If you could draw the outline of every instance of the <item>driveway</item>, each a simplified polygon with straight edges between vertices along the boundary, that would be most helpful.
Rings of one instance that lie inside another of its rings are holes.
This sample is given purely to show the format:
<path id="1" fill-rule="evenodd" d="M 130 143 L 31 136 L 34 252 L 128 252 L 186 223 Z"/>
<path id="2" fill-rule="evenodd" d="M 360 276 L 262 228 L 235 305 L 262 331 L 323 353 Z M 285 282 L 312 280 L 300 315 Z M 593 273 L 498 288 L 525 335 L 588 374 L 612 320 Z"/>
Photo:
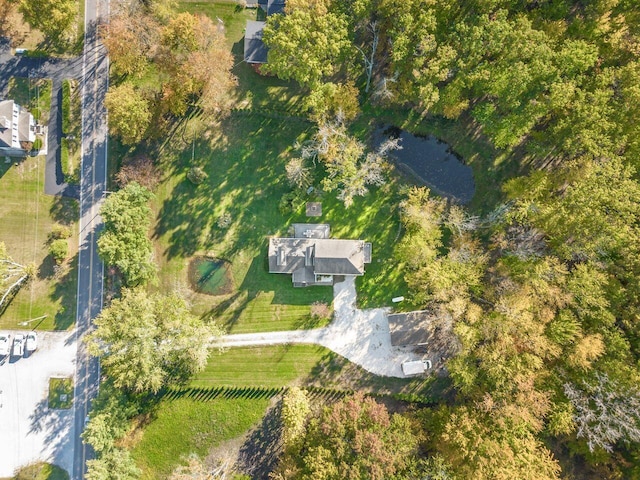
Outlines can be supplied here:
<path id="1" fill-rule="evenodd" d="M 49 410 L 47 402 L 49 378 L 57 376 L 72 377 L 75 372 L 76 345 L 74 332 L 38 332 L 39 345 L 37 350 L 29 356 L 6 358 L 0 366 L 0 478 L 11 477 L 17 468 L 36 461 L 46 461 L 57 465 L 70 472 L 73 462 L 73 409 L 65 410 Z"/>
<path id="2" fill-rule="evenodd" d="M 60 108 L 62 80 L 68 78 L 81 79 L 83 74 L 82 67 L 82 57 L 66 59 L 52 58 L 34 58 L 18 55 L 12 55 L 9 43 L 4 39 L 0 37 L 0 98 L 4 98 L 10 77 L 39 78 L 50 78 L 52 82 L 52 91 L 47 140 L 48 147 L 45 174 L 45 193 L 51 195 L 59 195 L 79 198 L 79 190 L 77 186 L 65 184 L 62 172 L 60 158 L 59 140 L 61 133 L 61 121 Z"/>
<path id="3" fill-rule="evenodd" d="M 416 354 L 409 348 L 395 347 L 391 345 L 389 326 L 387 318 L 387 309 L 375 309 L 361 310 L 356 308 L 356 300 L 355 277 L 346 277 L 345 281 L 334 284 L 334 319 L 329 326 L 319 329 L 228 335 L 214 345 L 223 347 L 254 346 L 295 343 L 305 343 L 321 345 L 337 353 L 375 375 L 405 378 L 400 367 L 403 361 L 419 360 L 423 357 Z"/>

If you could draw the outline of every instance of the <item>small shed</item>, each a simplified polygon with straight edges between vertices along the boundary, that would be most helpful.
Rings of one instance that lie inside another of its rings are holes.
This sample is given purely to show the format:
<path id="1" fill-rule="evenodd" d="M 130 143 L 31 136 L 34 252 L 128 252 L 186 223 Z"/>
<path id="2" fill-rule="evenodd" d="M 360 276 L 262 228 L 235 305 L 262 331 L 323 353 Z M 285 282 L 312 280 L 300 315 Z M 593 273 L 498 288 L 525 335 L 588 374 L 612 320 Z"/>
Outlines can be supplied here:
<path id="1" fill-rule="evenodd" d="M 405 376 L 418 375 L 423 373 L 432 367 L 431 360 L 419 360 L 417 361 L 408 361 L 401 364 L 402 371 Z"/>
<path id="2" fill-rule="evenodd" d="M 263 31 L 265 25 L 265 21 L 247 21 L 245 32 L 244 45 L 244 60 L 250 64 L 262 64 L 267 63 L 268 48 L 264 43 L 262 39 Z"/>

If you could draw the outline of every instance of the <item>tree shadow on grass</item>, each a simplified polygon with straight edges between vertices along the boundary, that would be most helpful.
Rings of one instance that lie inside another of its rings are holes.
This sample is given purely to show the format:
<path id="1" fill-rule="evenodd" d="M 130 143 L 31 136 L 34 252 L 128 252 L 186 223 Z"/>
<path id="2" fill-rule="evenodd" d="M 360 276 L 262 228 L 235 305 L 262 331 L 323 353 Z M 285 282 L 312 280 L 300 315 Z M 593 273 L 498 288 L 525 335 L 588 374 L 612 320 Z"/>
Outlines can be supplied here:
<path id="1" fill-rule="evenodd" d="M 208 175 L 208 179 L 200 185 L 194 185 L 184 177 L 174 188 L 170 196 L 164 202 L 159 213 L 154 236 L 167 238 L 169 245 L 165 253 L 169 259 L 177 257 L 188 258 L 201 249 L 215 248 L 218 256 L 231 259 L 240 250 L 257 249 L 267 234 L 272 233 L 284 220 L 278 209 L 278 202 L 288 188 L 282 180 L 284 173 L 284 160 L 281 155 L 295 140 L 297 135 L 307 128 L 286 120 L 267 118 L 261 116 L 232 114 L 220 125 L 220 138 L 213 146 L 207 141 L 196 141 L 195 146 L 195 160 L 191 160 L 192 148 L 185 148 L 175 160 L 175 173 L 187 171 L 190 166 L 200 166 Z M 215 226 L 221 213 L 227 213 L 233 222 L 230 228 L 223 232 Z"/>
<path id="2" fill-rule="evenodd" d="M 69 262 L 69 268 L 58 280 L 51 295 L 52 301 L 60 301 L 61 306 L 55 315 L 54 322 L 54 326 L 55 330 L 66 330 L 72 326 L 76 320 L 77 302 L 78 257 L 77 253 Z"/>
<path id="3" fill-rule="evenodd" d="M 252 430 L 243 444 L 240 449 L 238 457 L 238 463 L 241 471 L 250 476 L 252 480 L 268 480 L 270 474 L 276 466 L 282 449 L 281 437 L 282 433 L 281 416 L 281 402 L 278 402 L 276 406 L 270 408 L 266 413 L 259 426 Z"/>
<path id="4" fill-rule="evenodd" d="M 52 219 L 59 223 L 67 226 L 76 222 L 79 217 L 79 202 L 74 199 L 56 195 L 50 208 L 50 215 Z"/>

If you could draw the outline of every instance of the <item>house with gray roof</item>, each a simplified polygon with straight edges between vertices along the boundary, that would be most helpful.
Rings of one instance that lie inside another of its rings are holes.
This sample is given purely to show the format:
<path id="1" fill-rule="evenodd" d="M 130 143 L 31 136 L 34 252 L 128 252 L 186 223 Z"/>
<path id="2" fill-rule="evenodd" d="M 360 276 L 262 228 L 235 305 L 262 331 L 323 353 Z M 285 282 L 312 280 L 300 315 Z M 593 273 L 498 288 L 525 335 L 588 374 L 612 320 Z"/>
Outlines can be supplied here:
<path id="1" fill-rule="evenodd" d="M 25 109 L 12 100 L 4 100 L 0 102 L 0 155 L 8 156 L 21 157 L 26 156 L 36 138 L 36 125 L 33 116 Z"/>
<path id="2" fill-rule="evenodd" d="M 273 237 L 269 239 L 268 259 L 270 273 L 291 274 L 294 287 L 303 287 L 315 285 L 333 285 L 334 276 L 359 276 L 365 273 L 365 265 L 371 262 L 371 243 L 360 240 L 336 239 L 330 238 L 330 226 L 326 224 L 293 224 L 293 237 Z"/>

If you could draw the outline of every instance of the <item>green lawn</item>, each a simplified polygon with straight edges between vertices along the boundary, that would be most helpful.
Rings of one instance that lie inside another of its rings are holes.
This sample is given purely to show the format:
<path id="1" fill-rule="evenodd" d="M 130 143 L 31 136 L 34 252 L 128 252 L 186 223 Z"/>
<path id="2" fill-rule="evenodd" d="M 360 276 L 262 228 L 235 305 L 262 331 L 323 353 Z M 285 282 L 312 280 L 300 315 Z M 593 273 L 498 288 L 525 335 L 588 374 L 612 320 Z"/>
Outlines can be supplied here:
<path id="1" fill-rule="evenodd" d="M 12 77 L 9 82 L 7 98 L 11 99 L 20 105 L 28 109 L 38 122 L 46 125 L 48 121 L 50 110 L 52 83 L 50 79 L 33 79 L 18 77 Z"/>
<path id="2" fill-rule="evenodd" d="M 164 478 L 192 452 L 204 458 L 210 449 L 225 441 L 238 437 L 261 420 L 270 402 L 269 398 L 239 398 L 229 399 L 217 398 L 205 401 L 184 397 L 163 400 L 149 424 L 145 426 L 140 439 L 132 449 L 132 456 L 143 471 L 142 480 L 156 480 Z"/>
<path id="3" fill-rule="evenodd" d="M 221 353 L 212 352 L 209 362 L 205 370 L 197 375 L 191 383 L 189 388 L 202 389 L 236 388 L 240 390 L 261 387 L 269 389 L 277 389 L 293 385 L 327 388 L 343 391 L 360 390 L 375 394 L 391 395 L 396 394 L 415 396 L 426 402 L 444 393 L 448 386 L 447 382 L 432 377 L 404 379 L 376 376 L 329 350 L 316 345 L 281 345 L 276 346 L 231 348 Z"/>
<path id="4" fill-rule="evenodd" d="M 45 315 L 43 322 L 29 324 L 30 329 L 36 326 L 41 329 L 69 329 L 75 320 L 77 281 L 76 254 L 77 250 L 77 201 L 70 199 L 44 195 L 44 179 L 45 157 L 30 157 L 15 164 L 0 163 L 0 222 L 2 234 L 0 240 L 6 244 L 8 254 L 17 262 L 24 265 L 34 263 L 38 270 L 36 277 L 28 284 L 22 287 L 0 319 L 0 328 L 24 328 L 20 323 Z M 71 226 L 72 234 L 69 242 L 70 259 L 56 268 L 48 250 L 47 239 L 55 222 Z"/>
<path id="5" fill-rule="evenodd" d="M 48 406 L 52 409 L 70 409 L 73 403 L 73 392 L 74 390 L 72 378 L 49 378 L 49 385 Z"/>

